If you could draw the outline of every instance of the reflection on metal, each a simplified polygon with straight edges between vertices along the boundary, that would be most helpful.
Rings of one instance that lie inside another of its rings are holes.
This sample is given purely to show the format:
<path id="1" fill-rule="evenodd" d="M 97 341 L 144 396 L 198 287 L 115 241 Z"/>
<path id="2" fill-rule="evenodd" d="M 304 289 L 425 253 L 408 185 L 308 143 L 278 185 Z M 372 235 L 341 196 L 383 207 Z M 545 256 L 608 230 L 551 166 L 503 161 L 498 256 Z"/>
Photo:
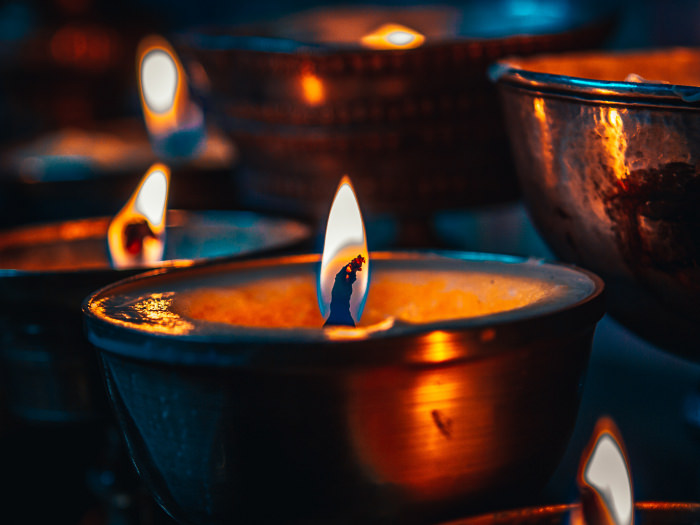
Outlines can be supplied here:
<path id="1" fill-rule="evenodd" d="M 408 49 L 420 47 L 424 43 L 425 39 L 424 35 L 405 26 L 397 24 L 386 24 L 371 33 L 362 37 L 361 42 L 363 46 L 374 49 Z"/>
<path id="2" fill-rule="evenodd" d="M 553 152 L 552 137 L 549 123 L 547 117 L 544 98 L 540 97 L 535 97 L 533 100 L 534 115 L 538 122 L 539 132 L 539 140 L 541 144 L 542 154 L 548 158 L 550 163 L 553 156 Z M 545 181 L 549 187 L 556 185 L 556 177 L 554 177 L 551 171 L 550 171 L 545 174 Z"/>
<path id="3" fill-rule="evenodd" d="M 629 171 L 626 161 L 627 143 L 622 117 L 625 111 L 624 109 L 620 110 L 608 107 L 601 107 L 598 128 L 603 146 L 607 152 L 609 159 L 609 164 L 615 176 L 624 188 Z"/>
<path id="4" fill-rule="evenodd" d="M 105 317 L 109 316 L 112 321 L 123 326 L 132 326 L 136 323 L 140 329 L 148 332 L 175 335 L 187 334 L 194 329 L 194 325 L 182 317 L 171 309 L 175 292 L 167 292 L 165 293 L 154 293 L 148 296 L 139 298 L 126 308 L 122 306 L 117 315 L 112 311 L 107 298 L 95 302 L 93 306 L 96 315 Z"/>

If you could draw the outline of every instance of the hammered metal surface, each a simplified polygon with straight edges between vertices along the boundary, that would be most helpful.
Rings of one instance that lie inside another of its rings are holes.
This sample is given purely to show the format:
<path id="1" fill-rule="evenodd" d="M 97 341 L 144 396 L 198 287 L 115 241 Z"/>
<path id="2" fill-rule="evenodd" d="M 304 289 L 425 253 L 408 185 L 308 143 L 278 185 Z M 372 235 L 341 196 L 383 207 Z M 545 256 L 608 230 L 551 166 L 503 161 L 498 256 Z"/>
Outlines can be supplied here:
<path id="1" fill-rule="evenodd" d="M 340 175 L 349 173 L 368 213 L 390 213 L 423 219 L 436 210 L 514 200 L 518 195 L 495 89 L 486 81 L 486 66 L 494 60 L 512 53 L 531 53 L 596 47 L 606 38 L 613 24 L 612 19 L 568 20 L 544 33 L 513 34 L 496 38 L 472 38 L 455 32 L 448 36 L 431 26 L 437 8 L 415 8 L 411 19 L 407 9 L 378 14 L 367 6 L 340 13 L 333 9 L 317 11 L 284 24 L 279 22 L 244 28 L 214 28 L 187 36 L 180 42 L 183 55 L 193 57 L 206 72 L 206 90 L 211 96 L 212 115 L 240 146 L 243 163 L 249 170 L 240 178 L 240 190 L 250 204 L 267 209 L 285 209 L 317 218 L 323 217 Z M 320 33 L 334 33 L 329 28 L 338 18 L 336 36 L 355 21 L 402 15 L 408 17 L 401 22 L 428 35 L 425 45 L 414 49 L 364 50 L 355 39 L 337 43 L 313 40 Z M 445 19 L 452 22 L 459 13 L 453 13 Z"/>
<path id="2" fill-rule="evenodd" d="M 601 274 L 609 288 L 610 312 L 632 329 L 658 345 L 697 358 L 700 354 L 700 105 L 692 98 L 700 89 L 675 85 L 625 82 L 625 76 L 641 63 L 639 55 L 590 55 L 533 59 L 531 71 L 527 59 L 501 63 L 499 86 L 523 194 L 534 222 L 556 255 Z M 677 50 L 650 54 L 646 61 L 645 78 L 658 78 L 664 73 L 654 72 L 654 64 L 668 68 L 667 62 L 700 67 L 700 52 Z M 568 76 L 555 76 L 561 71 L 575 72 L 577 60 L 595 65 L 596 56 L 606 76 L 591 80 Z"/>

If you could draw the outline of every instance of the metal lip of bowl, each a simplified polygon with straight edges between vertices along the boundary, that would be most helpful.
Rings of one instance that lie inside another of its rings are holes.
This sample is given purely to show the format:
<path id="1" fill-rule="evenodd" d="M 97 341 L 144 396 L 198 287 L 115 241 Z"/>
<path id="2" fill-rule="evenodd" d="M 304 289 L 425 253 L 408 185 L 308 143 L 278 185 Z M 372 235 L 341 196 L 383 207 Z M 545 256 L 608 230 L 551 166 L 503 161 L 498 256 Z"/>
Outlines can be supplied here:
<path id="1" fill-rule="evenodd" d="M 223 253 L 212 257 L 200 254 L 194 257 L 182 257 L 177 254 L 156 264 L 135 266 L 127 269 L 116 269 L 111 267 L 105 253 L 104 263 L 99 265 L 44 269 L 38 268 L 0 268 L 0 278 L 44 274 L 106 273 L 127 275 L 136 272 L 144 272 L 149 269 L 188 266 L 201 261 L 249 254 L 273 252 L 303 242 L 311 236 L 310 228 L 304 222 L 245 211 L 210 211 L 178 210 L 168 209 L 167 214 L 167 222 L 166 231 L 172 235 L 177 230 L 183 230 L 191 224 L 203 231 L 243 229 L 247 227 L 276 228 L 280 230 L 273 238 L 268 234 L 260 237 L 265 241 L 259 246 L 243 246 L 240 252 Z M 40 224 L 16 227 L 0 232 L 0 253 L 26 249 L 34 249 L 43 243 L 86 241 L 104 242 L 106 251 L 106 232 L 112 217 L 102 216 L 51 222 Z M 197 225 L 195 221 L 209 221 L 222 221 L 218 224 L 205 224 Z M 166 258 L 168 253 L 166 236 Z"/>
<path id="2" fill-rule="evenodd" d="M 529 525 L 546 524 L 550 525 L 557 523 L 568 524 L 570 511 L 580 508 L 580 504 L 560 504 L 501 511 L 442 523 L 441 525 L 511 525 L 516 524 Z M 689 502 L 645 502 L 635 502 L 635 523 L 668 524 L 680 525 L 697 523 L 700 516 L 700 504 Z"/>
<path id="3" fill-rule="evenodd" d="M 567 273 L 590 280 L 591 292 L 583 299 L 554 307 L 550 305 L 530 305 L 513 310 L 478 317 L 417 324 L 397 322 L 389 329 L 359 329 L 357 337 L 333 337 L 318 329 L 278 329 L 274 330 L 237 328 L 221 334 L 191 334 L 177 335 L 143 331 L 123 326 L 94 313 L 102 300 L 114 294 L 135 292 L 156 284 L 163 285 L 219 272 L 273 269 L 281 266 L 316 266 L 320 261 L 320 256 L 314 254 L 218 263 L 213 261 L 199 266 L 165 273 L 158 270 L 142 274 L 108 285 L 84 300 L 83 309 L 89 339 L 105 351 L 145 361 L 205 366 L 282 367 L 293 365 L 316 366 L 405 361 L 416 364 L 432 362 L 427 354 L 415 349 L 431 345 L 430 334 L 437 332 L 449 332 L 450 342 L 459 348 L 448 361 L 477 359 L 519 344 L 536 343 L 542 336 L 555 337 L 577 334 L 595 325 L 604 313 L 604 283 L 596 274 L 574 266 L 521 257 L 467 252 L 438 251 L 434 252 L 375 252 L 370 255 L 373 263 L 399 263 L 414 261 L 464 261 L 494 263 L 540 269 L 547 268 L 554 272 Z M 483 342 L 483 331 L 497 329 L 498 343 L 493 345 Z M 150 353 L 143 346 L 143 339 L 152 339 L 158 350 Z M 285 352 L 279 352 L 280 343 L 285 343 Z"/>
<path id="4" fill-rule="evenodd" d="M 638 82 L 589 78 L 584 75 L 569 75 L 537 70 L 539 64 L 546 62 L 551 66 L 567 60 L 588 59 L 604 56 L 599 52 L 580 52 L 555 55 L 539 55 L 530 58 L 516 57 L 507 57 L 491 65 L 489 69 L 489 77 L 493 81 L 553 96 L 569 97 L 597 102 L 623 103 L 627 105 L 635 105 L 669 107 L 684 107 L 690 109 L 700 109 L 700 86 L 667 83 L 651 80 Z M 676 56 L 691 53 L 699 53 L 697 49 L 677 47 L 658 50 L 616 52 L 617 57 L 648 55 L 655 53 Z"/>

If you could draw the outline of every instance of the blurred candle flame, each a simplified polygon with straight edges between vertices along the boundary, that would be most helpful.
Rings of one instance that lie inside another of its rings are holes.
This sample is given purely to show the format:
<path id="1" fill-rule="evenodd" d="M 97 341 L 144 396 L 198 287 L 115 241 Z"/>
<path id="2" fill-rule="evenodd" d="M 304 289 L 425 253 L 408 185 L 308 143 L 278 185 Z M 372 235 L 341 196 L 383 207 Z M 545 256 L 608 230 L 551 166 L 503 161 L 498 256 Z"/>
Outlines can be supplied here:
<path id="1" fill-rule="evenodd" d="M 591 441 L 584 452 L 577 477 L 577 482 L 581 492 L 583 520 L 587 524 L 616 525 L 633 525 L 634 520 L 633 511 L 634 506 L 632 485 L 627 458 L 619 431 L 611 418 L 603 417 L 598 421 Z"/>
<path id="2" fill-rule="evenodd" d="M 371 33 L 366 35 L 361 38 L 361 44 L 366 47 L 373 49 L 408 49 L 420 47 L 424 43 L 425 39 L 424 35 L 405 26 L 397 24 L 385 24 L 380 27 Z"/>
<path id="3" fill-rule="evenodd" d="M 357 272 L 357 279 L 353 286 L 353 290 L 350 300 L 350 313 L 355 323 L 359 322 L 368 292 L 368 287 L 370 264 L 364 225 L 360 209 L 349 177 L 344 176 L 338 187 L 329 213 L 325 236 L 323 252 L 317 287 L 317 293 L 321 314 L 326 319 L 330 312 L 331 296 L 336 274 L 354 258 L 359 255 L 363 256 L 365 260 L 361 271 Z"/>
<path id="4" fill-rule="evenodd" d="M 190 100 L 187 76 L 178 56 L 168 42 L 160 36 L 153 35 L 143 39 L 140 43 L 137 55 L 139 88 L 141 104 L 145 122 L 155 150 L 166 157 L 188 156 L 199 150 L 205 139 L 203 112 Z"/>
<path id="5" fill-rule="evenodd" d="M 321 104 L 325 99 L 325 88 L 321 79 L 312 73 L 307 72 L 302 74 L 301 79 L 301 85 L 304 97 L 307 103 L 312 106 Z"/>
<path id="6" fill-rule="evenodd" d="M 113 267 L 120 268 L 154 264 L 162 261 L 165 244 L 165 216 L 170 176 L 170 168 L 157 162 L 145 174 L 139 185 L 120 212 L 112 220 L 108 229 L 108 246 Z"/>

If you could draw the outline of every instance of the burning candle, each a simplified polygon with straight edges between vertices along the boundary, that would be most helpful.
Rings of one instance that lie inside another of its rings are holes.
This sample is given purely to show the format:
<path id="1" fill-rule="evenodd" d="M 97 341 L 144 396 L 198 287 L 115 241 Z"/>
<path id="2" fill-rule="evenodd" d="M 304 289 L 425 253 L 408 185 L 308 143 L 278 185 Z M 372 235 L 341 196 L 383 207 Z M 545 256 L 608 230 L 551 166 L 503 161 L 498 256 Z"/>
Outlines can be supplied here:
<path id="1" fill-rule="evenodd" d="M 133 459 L 168 512 L 185 523 L 225 523 L 234 519 L 295 522 L 313 518 L 372 520 L 384 516 L 399 519 L 414 515 L 430 519 L 499 492 L 505 499 L 544 482 L 558 461 L 575 418 L 581 373 L 585 366 L 595 323 L 602 314 L 602 281 L 587 272 L 541 261 L 482 254 L 367 253 L 360 213 L 347 179 L 338 188 L 329 219 L 323 257 L 308 255 L 209 265 L 161 275 L 153 273 L 107 287 L 86 301 L 84 308 L 88 337 L 99 349 L 110 398 L 120 417 Z M 324 326 L 332 308 L 334 286 L 358 255 L 364 259 L 345 308 L 357 326 Z M 321 265 L 318 292 L 313 281 Z M 273 493 L 278 505 L 264 505 Z"/>
<path id="2" fill-rule="evenodd" d="M 154 35 L 141 40 L 138 51 L 138 76 L 142 111 L 154 151 L 166 158 L 190 157 L 198 152 L 206 141 L 206 134 L 202 109 L 190 99 L 187 76 L 178 56 L 167 41 L 160 36 Z"/>
<path id="3" fill-rule="evenodd" d="M 700 503 L 650 502 L 634 502 L 633 490 L 628 458 L 620 432 L 612 419 L 604 415 L 597 423 L 589 443 L 583 452 L 576 479 L 580 494 L 580 501 L 569 505 L 553 505 L 499 512 L 450 522 L 450 525 L 507 525 L 526 524 L 607 525 L 662 524 L 696 523 L 700 514 Z"/>
<path id="4" fill-rule="evenodd" d="M 8 402 L 15 413 L 26 419 L 46 421 L 83 419 L 102 415 L 103 394 L 95 364 L 82 336 L 79 307 L 82 300 L 90 291 L 147 268 L 160 268 L 191 265 L 197 261 L 226 256 L 241 256 L 301 244 L 309 235 L 308 229 L 301 223 L 240 212 L 203 212 L 165 211 L 169 174 L 168 166 L 157 164 L 150 169 L 121 212 L 115 217 L 90 218 L 18 228 L 0 233 L 0 324 L 5 337 L 1 357 L 8 374 Z"/>

